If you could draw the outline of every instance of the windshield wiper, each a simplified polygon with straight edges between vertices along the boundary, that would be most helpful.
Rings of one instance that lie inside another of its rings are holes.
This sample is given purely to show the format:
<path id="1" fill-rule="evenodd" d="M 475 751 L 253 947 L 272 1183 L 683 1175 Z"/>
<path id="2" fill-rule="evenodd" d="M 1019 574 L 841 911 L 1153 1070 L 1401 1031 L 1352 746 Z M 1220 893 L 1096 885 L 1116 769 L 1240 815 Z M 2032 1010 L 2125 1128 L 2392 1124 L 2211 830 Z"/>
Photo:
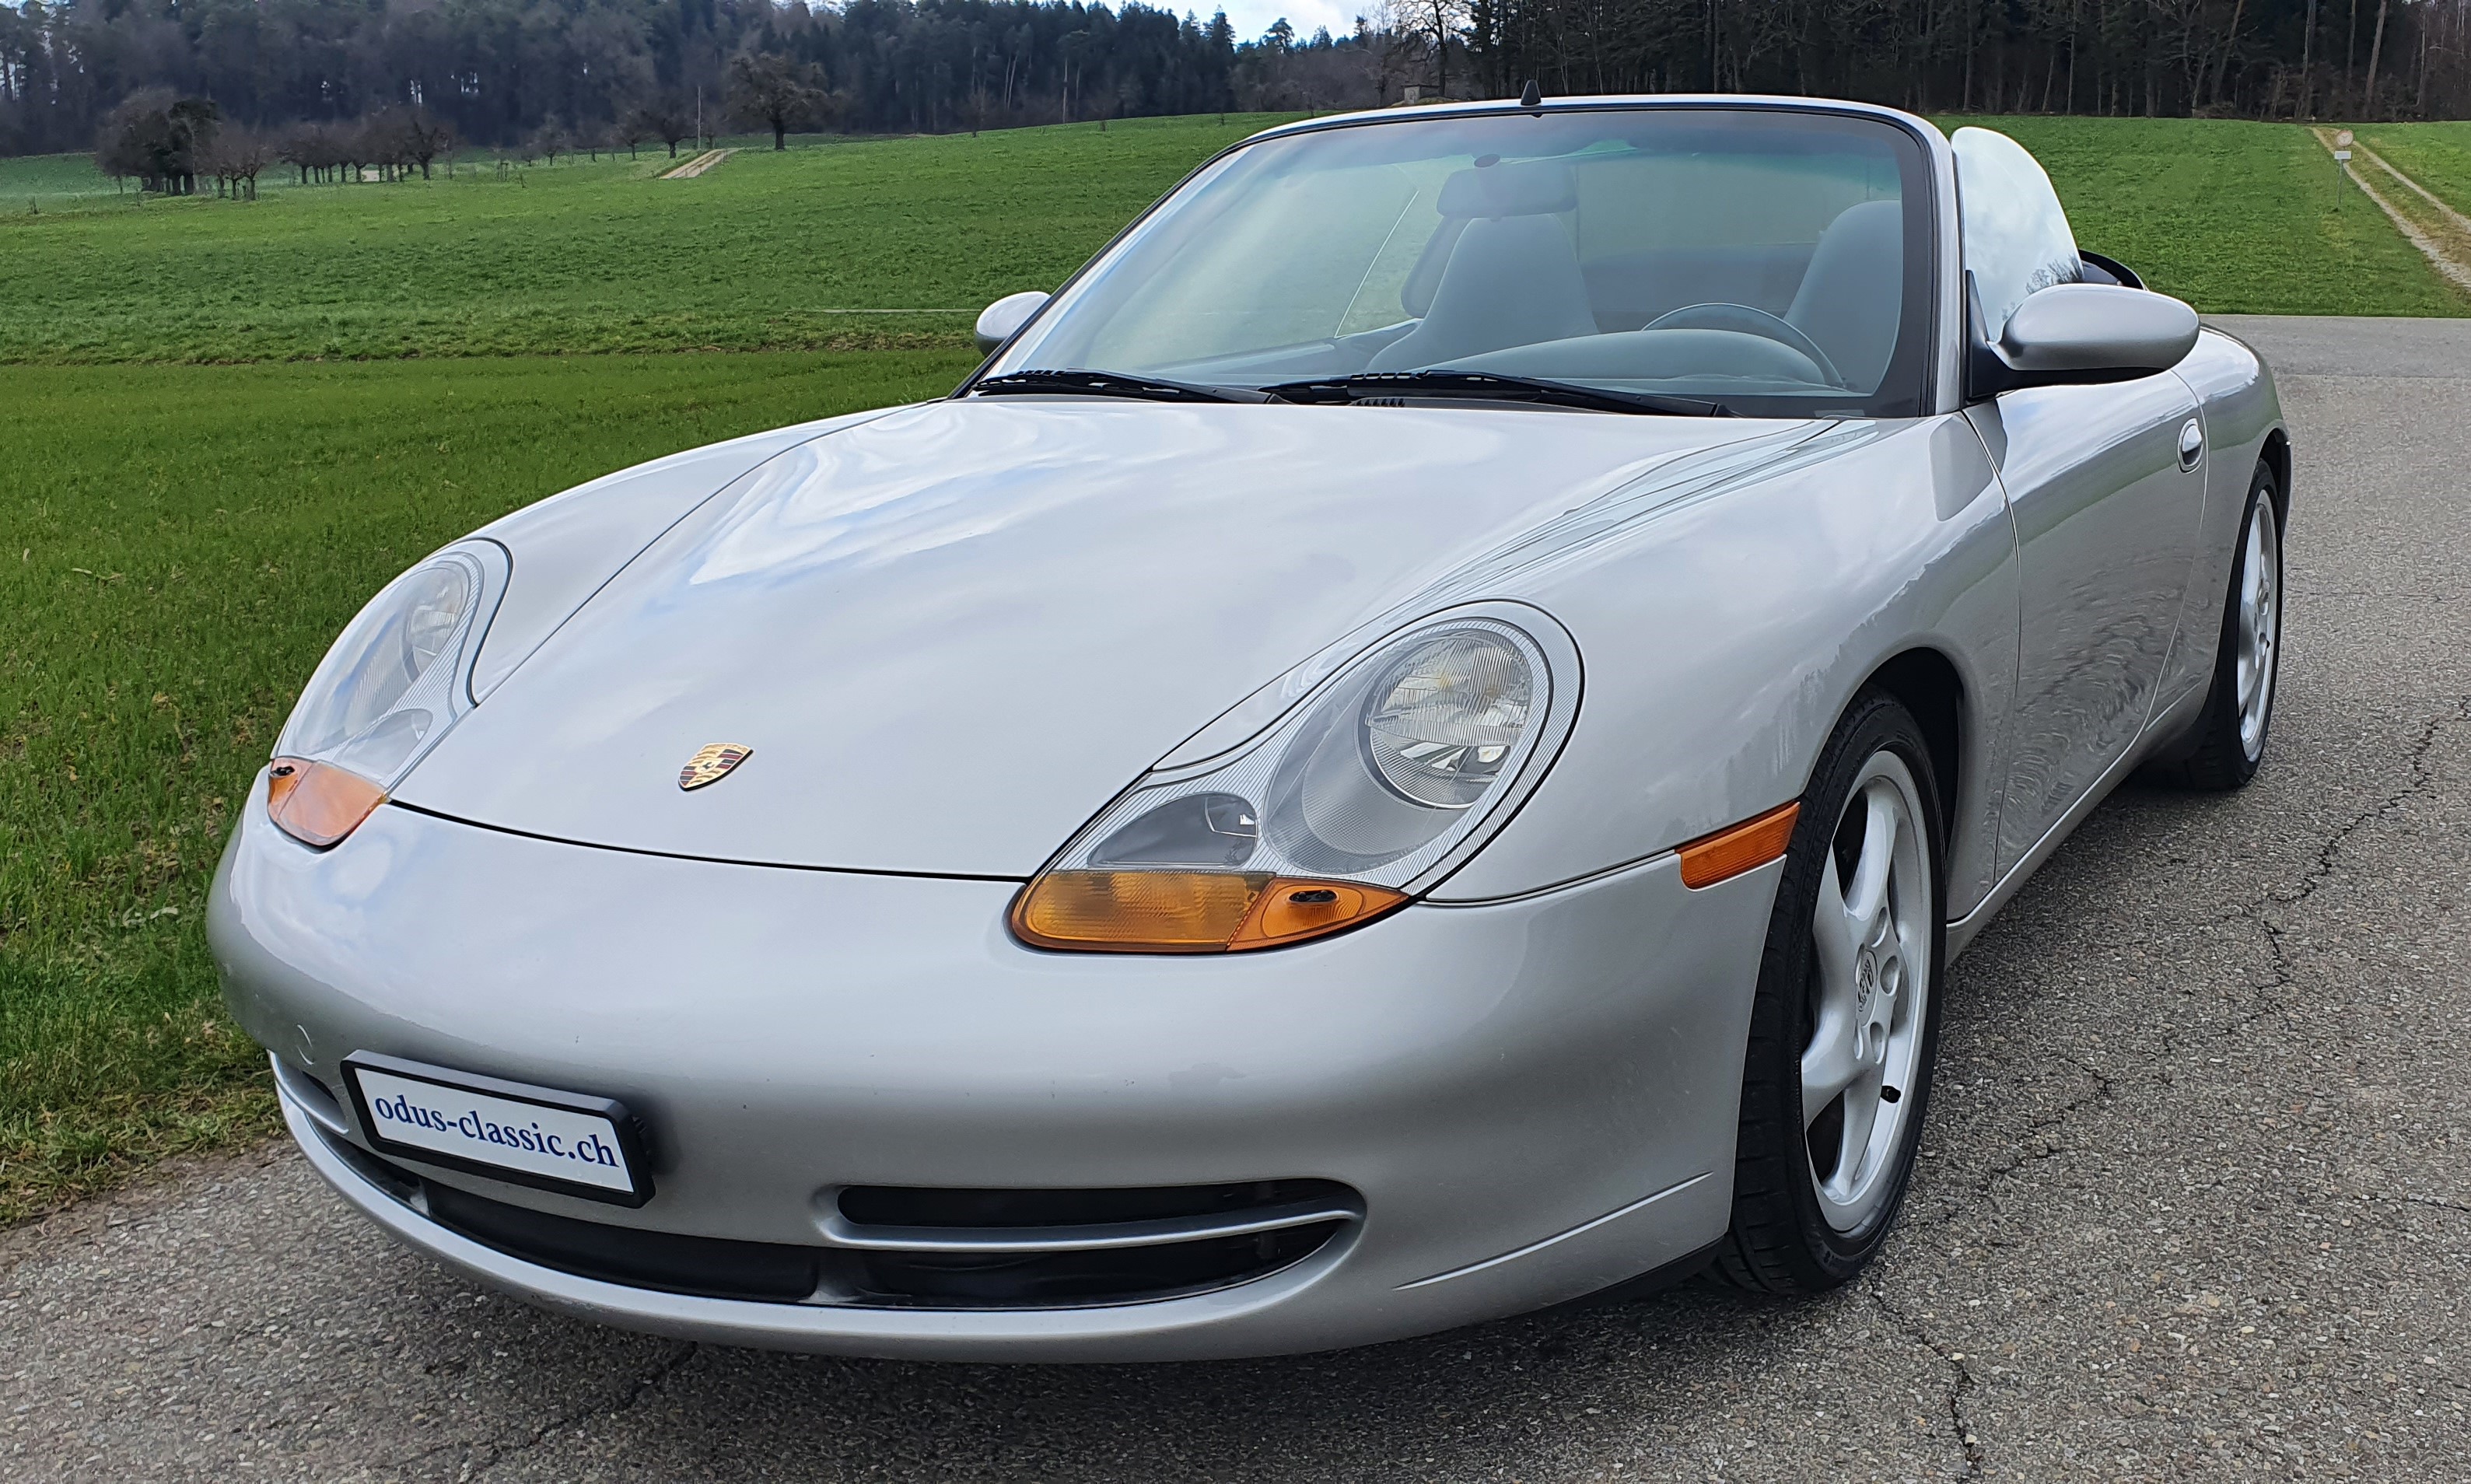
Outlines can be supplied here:
<path id="1" fill-rule="evenodd" d="M 1120 372 L 1087 369 L 1032 369 L 985 378 L 969 388 L 973 395 L 1032 394 L 1071 394 L 1116 396 L 1172 402 L 1261 402 L 1269 400 L 1268 394 L 1248 389 L 1201 385 Z"/>
<path id="2" fill-rule="evenodd" d="M 1367 373 L 1342 377 L 1291 382 L 1264 387 L 1263 393 L 1280 400 L 1309 403 L 1353 402 L 1402 395 L 1485 398 L 1623 412 L 1694 416 L 1735 416 L 1719 402 L 1656 393 L 1624 391 L 1553 380 L 1488 372 L 1439 369 Z"/>

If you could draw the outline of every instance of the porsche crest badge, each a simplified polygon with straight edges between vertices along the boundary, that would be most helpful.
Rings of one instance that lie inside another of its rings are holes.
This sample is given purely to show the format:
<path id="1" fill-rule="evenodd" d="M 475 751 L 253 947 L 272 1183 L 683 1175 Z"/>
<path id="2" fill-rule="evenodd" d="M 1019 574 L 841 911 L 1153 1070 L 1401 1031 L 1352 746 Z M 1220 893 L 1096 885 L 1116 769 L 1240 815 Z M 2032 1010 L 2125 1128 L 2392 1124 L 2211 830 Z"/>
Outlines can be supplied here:
<path id="1" fill-rule="evenodd" d="M 751 754 L 752 747 L 737 744 L 714 743 L 703 747 L 680 769 L 678 783 L 680 789 L 690 791 L 718 781 Z"/>

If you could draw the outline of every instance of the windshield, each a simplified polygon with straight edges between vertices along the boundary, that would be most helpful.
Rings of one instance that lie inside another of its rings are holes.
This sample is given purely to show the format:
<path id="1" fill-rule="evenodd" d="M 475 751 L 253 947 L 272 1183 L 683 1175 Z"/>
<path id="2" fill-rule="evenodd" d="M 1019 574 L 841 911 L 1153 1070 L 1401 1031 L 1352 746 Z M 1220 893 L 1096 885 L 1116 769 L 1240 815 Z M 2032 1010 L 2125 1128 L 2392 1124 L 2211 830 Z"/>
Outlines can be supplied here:
<path id="1" fill-rule="evenodd" d="M 1248 389 L 1373 373 L 1475 372 L 1701 400 L 1749 415 L 1911 415 L 1921 409 L 1931 241 L 1923 149 L 1910 133 L 1879 119 L 1786 110 L 1656 107 L 1404 119 L 1271 138 L 1221 156 L 1150 214 L 1028 328 L 989 373 L 1086 369 Z"/>

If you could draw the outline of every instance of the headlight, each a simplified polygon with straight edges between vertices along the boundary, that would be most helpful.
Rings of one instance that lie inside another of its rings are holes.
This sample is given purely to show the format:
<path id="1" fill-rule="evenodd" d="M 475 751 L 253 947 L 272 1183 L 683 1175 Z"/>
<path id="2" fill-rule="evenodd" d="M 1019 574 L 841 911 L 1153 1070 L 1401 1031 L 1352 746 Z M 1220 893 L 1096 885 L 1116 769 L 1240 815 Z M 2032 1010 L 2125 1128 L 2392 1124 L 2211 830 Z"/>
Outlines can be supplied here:
<path id="1" fill-rule="evenodd" d="M 1438 883 L 1480 846 L 1539 779 L 1566 734 L 1577 708 L 1579 670 L 1575 648 L 1561 628 L 1536 610 L 1496 602 L 1439 615 L 1390 638 L 1347 664 L 1253 739 L 1205 763 L 1154 767 L 1079 834 L 1016 900 L 1011 926 L 1023 940 L 1047 949 L 1130 952 L 1234 952 L 1300 941 L 1372 919 Z"/>
<path id="2" fill-rule="evenodd" d="M 269 811 L 276 823 L 304 842 L 323 848 L 347 836 L 473 703 L 468 683 L 472 657 L 506 582 L 509 559 L 494 541 L 461 543 L 406 573 L 375 597 L 344 630 L 306 686 L 279 740 L 270 772 Z"/>
<path id="3" fill-rule="evenodd" d="M 1435 809 L 1465 809 L 1477 802 L 1496 778 L 1500 766 L 1528 725 L 1535 689 L 1531 668 L 1513 646 L 1487 634 L 1453 633 L 1425 642 L 1398 662 L 1378 685 L 1365 722 L 1367 747 L 1380 778 L 1407 799 Z"/>

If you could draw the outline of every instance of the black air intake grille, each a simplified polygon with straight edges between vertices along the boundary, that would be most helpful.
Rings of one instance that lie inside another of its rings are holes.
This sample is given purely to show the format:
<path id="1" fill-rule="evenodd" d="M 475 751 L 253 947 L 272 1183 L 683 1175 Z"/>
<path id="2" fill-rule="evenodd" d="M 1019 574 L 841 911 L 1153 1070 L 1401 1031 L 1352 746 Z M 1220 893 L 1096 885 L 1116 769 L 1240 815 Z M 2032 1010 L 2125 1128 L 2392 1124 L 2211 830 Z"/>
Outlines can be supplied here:
<path id="1" fill-rule="evenodd" d="M 1318 1180 L 1279 1180 L 1211 1186 L 1083 1190 L 1027 1190 L 850 1188 L 838 1199 L 839 1217 L 816 1245 L 759 1242 L 656 1232 L 545 1213 L 490 1199 L 419 1175 L 328 1134 L 327 1144 L 371 1184 L 471 1240 L 538 1266 L 624 1285 L 716 1298 L 852 1307 L 989 1308 L 1099 1307 L 1180 1297 L 1259 1280 L 1306 1259 L 1361 1218 L 1360 1199 L 1345 1186 Z"/>
<path id="2" fill-rule="evenodd" d="M 1352 1210 L 1355 1199 L 1347 1187 L 1322 1180 L 1274 1180 L 1222 1185 L 1087 1190 L 998 1190 L 851 1186 L 840 1191 L 836 1203 L 843 1217 L 855 1227 L 992 1229 L 1077 1227 L 1237 1216 L 1305 1201 Z"/>

